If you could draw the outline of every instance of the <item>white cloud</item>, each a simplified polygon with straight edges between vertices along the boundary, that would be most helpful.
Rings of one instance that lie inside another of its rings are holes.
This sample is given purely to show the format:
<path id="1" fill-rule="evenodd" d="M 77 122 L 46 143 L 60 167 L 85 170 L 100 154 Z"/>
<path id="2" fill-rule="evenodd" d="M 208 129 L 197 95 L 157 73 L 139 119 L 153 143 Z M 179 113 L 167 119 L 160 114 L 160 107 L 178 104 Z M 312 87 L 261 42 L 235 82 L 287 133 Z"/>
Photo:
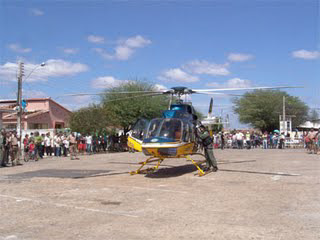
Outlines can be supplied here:
<path id="1" fill-rule="evenodd" d="M 25 63 L 24 66 L 25 78 L 33 71 L 29 78 L 24 80 L 28 82 L 45 81 L 51 77 L 55 77 L 70 76 L 75 75 L 82 72 L 88 71 L 89 67 L 86 64 L 68 62 L 60 59 L 50 59 L 45 62 L 46 65 L 44 67 L 40 67 L 40 64 Z M 7 81 L 17 81 L 17 76 L 18 64 L 16 63 L 8 62 L 0 66 L 0 79 Z"/>
<path id="2" fill-rule="evenodd" d="M 30 10 L 31 14 L 34 16 L 40 16 L 44 15 L 44 12 L 42 10 L 35 8 L 31 9 Z"/>
<path id="3" fill-rule="evenodd" d="M 232 62 L 242 62 L 250 60 L 253 58 L 253 55 L 249 54 L 235 53 L 230 53 L 228 56 L 228 60 Z"/>
<path id="4" fill-rule="evenodd" d="M 91 82 L 91 86 L 94 88 L 101 89 L 106 88 L 110 88 L 119 86 L 124 83 L 128 82 L 128 80 L 121 80 L 117 79 L 112 76 L 102 76 L 104 77 L 99 77 L 95 79 Z"/>
<path id="5" fill-rule="evenodd" d="M 84 96 L 73 96 L 63 97 L 62 102 L 61 100 L 61 105 L 72 111 L 74 111 L 84 107 L 88 107 L 91 104 L 98 104 L 99 102 L 99 97 L 97 96 L 91 96 L 88 95 Z"/>
<path id="6" fill-rule="evenodd" d="M 141 35 L 137 35 L 137 36 L 132 37 L 125 40 L 123 44 L 120 44 L 129 48 L 141 48 L 146 46 L 147 45 L 151 44 L 151 41 L 142 37 Z"/>
<path id="7" fill-rule="evenodd" d="M 224 83 L 220 83 L 214 82 L 206 84 L 206 86 L 217 88 L 247 88 L 252 87 L 252 84 L 250 80 L 248 80 L 237 78 L 233 78 Z"/>
<path id="8" fill-rule="evenodd" d="M 114 58 L 116 58 L 118 60 L 128 60 L 134 52 L 134 49 L 133 49 L 129 47 L 124 45 L 120 45 L 115 48 L 115 53 Z"/>
<path id="9" fill-rule="evenodd" d="M 151 41 L 139 35 L 130 38 L 118 41 L 118 43 L 115 47 L 114 50 L 114 54 L 110 54 L 105 50 L 101 48 L 94 48 L 93 50 L 99 54 L 102 57 L 109 60 L 115 59 L 118 60 L 127 60 L 135 53 L 136 49 L 145 47 L 146 46 L 152 43 L 151 42 Z"/>
<path id="10" fill-rule="evenodd" d="M 230 73 L 228 69 L 229 65 L 228 63 L 222 64 L 217 64 L 208 62 L 204 60 L 203 61 L 197 60 L 195 60 L 183 66 L 183 69 L 193 74 L 206 74 L 216 76 L 222 76 L 229 75 Z"/>
<path id="11" fill-rule="evenodd" d="M 92 43 L 101 44 L 105 43 L 105 41 L 104 37 L 92 35 L 89 35 L 87 38 L 88 41 Z"/>
<path id="12" fill-rule="evenodd" d="M 155 84 L 154 87 L 155 90 L 158 91 L 168 90 L 169 89 L 165 86 L 160 84 Z"/>
<path id="13" fill-rule="evenodd" d="M 41 69 L 48 77 L 51 76 L 70 76 L 75 75 L 79 73 L 88 71 L 89 69 L 90 68 L 86 65 L 81 63 L 75 63 L 69 62 L 59 59 L 50 59 L 46 61 L 46 65 L 45 67 Z"/>
<path id="14" fill-rule="evenodd" d="M 308 60 L 312 60 L 320 58 L 320 52 L 318 51 L 309 51 L 302 49 L 303 50 L 299 50 L 292 52 L 292 56 L 295 58 L 300 58 Z"/>
<path id="15" fill-rule="evenodd" d="M 185 72 L 179 68 L 173 68 L 175 69 L 170 69 L 165 71 L 158 77 L 160 81 L 161 80 L 168 81 L 185 82 L 195 82 L 199 81 L 199 78 L 197 76 L 193 76 Z"/>
<path id="16" fill-rule="evenodd" d="M 99 54 L 102 58 L 109 60 L 113 59 L 115 57 L 104 50 L 105 49 L 99 48 L 93 48 L 92 50 Z"/>
<path id="17" fill-rule="evenodd" d="M 22 53 L 27 53 L 32 51 L 32 49 L 30 48 L 23 48 L 19 45 L 21 44 L 9 44 L 8 47 L 9 49 L 15 52 Z"/>
<path id="18" fill-rule="evenodd" d="M 79 52 L 79 49 L 73 48 L 64 48 L 62 49 L 65 54 L 75 54 Z"/>

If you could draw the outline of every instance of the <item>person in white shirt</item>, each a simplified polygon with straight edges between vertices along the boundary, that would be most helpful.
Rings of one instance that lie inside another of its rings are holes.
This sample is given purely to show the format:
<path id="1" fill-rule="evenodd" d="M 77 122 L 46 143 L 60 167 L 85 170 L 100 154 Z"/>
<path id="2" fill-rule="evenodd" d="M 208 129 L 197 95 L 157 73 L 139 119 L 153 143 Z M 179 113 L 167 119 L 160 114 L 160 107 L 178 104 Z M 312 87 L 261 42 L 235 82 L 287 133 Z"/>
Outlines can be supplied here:
<path id="1" fill-rule="evenodd" d="M 46 153 L 47 156 L 51 156 L 52 154 L 51 142 L 50 133 L 48 132 L 45 137 L 44 140 L 45 149 Z"/>
<path id="2" fill-rule="evenodd" d="M 69 148 L 69 142 L 67 138 L 64 138 L 63 143 L 63 153 L 66 158 L 68 156 Z"/>
<path id="3" fill-rule="evenodd" d="M 54 142 L 55 152 L 55 156 L 61 156 L 61 148 L 60 143 L 61 145 L 61 139 L 59 134 L 55 135 L 55 136 L 53 140 Z"/>
<path id="4" fill-rule="evenodd" d="M 86 137 L 86 148 L 87 154 L 91 154 L 92 140 L 92 136 L 88 135 Z"/>
<path id="5" fill-rule="evenodd" d="M 238 131 L 236 135 L 236 137 L 238 149 L 243 149 L 243 142 L 244 134 L 240 131 Z"/>

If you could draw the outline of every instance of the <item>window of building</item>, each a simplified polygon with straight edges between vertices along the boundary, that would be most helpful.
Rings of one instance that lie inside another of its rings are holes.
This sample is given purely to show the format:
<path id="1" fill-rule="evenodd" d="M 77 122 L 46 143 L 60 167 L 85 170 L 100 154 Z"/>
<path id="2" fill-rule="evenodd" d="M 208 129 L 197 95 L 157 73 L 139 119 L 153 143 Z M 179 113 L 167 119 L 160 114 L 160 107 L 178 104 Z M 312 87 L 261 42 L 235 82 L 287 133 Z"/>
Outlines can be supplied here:
<path id="1" fill-rule="evenodd" d="M 16 129 L 16 126 L 18 125 L 14 124 L 3 124 L 3 128 L 8 129 Z"/>
<path id="2" fill-rule="evenodd" d="M 28 126 L 29 129 L 47 129 L 49 128 L 47 123 L 29 123 Z"/>

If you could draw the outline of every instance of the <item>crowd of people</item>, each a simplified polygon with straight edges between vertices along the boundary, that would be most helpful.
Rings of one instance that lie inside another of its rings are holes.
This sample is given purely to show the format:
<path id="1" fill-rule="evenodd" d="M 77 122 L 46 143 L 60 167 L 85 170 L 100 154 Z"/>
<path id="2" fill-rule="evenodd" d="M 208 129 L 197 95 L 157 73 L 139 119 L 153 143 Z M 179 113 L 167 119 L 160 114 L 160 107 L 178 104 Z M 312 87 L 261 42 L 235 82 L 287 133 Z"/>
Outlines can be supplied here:
<path id="1" fill-rule="evenodd" d="M 18 166 L 22 165 L 21 154 L 25 160 L 33 160 L 37 161 L 45 156 L 66 157 L 70 156 L 71 160 L 78 159 L 76 154 L 94 154 L 102 152 L 117 152 L 128 151 L 127 140 L 127 136 L 123 134 L 122 135 L 116 134 L 99 136 L 95 135 L 85 135 L 70 133 L 57 133 L 52 136 L 49 132 L 45 134 L 41 134 L 37 131 L 25 135 L 21 143 L 22 146 L 19 145 L 20 141 L 15 131 L 5 131 L 3 128 L 0 135 L 0 163 L 1 167 L 12 166 Z M 243 131 L 221 132 L 213 134 L 213 147 L 222 149 L 226 148 L 239 149 L 250 149 L 254 148 L 273 149 L 284 149 L 289 142 L 295 141 L 301 147 L 307 148 L 309 153 L 317 153 L 320 148 L 320 137 L 319 130 L 312 129 L 300 135 L 297 133 L 292 136 L 276 131 L 268 133 L 268 132 Z"/>
<path id="2" fill-rule="evenodd" d="M 294 147 L 302 147 L 306 148 L 311 152 L 317 153 L 318 149 L 320 149 L 320 139 L 319 132 L 314 129 L 309 130 L 311 131 L 303 132 L 300 136 L 297 131 L 295 134 L 287 134 L 281 133 L 276 130 L 272 132 L 267 132 L 243 131 L 236 131 L 236 130 L 227 133 L 225 132 L 213 133 L 213 140 L 214 148 L 218 148 L 225 149 L 223 148 L 244 149 L 260 148 L 267 149 L 283 149 L 289 146 Z"/>
<path id="3" fill-rule="evenodd" d="M 19 166 L 23 165 L 21 160 L 22 158 L 26 161 L 33 160 L 37 161 L 45 156 L 64 157 L 69 157 L 73 160 L 78 159 L 77 154 L 94 154 L 104 152 L 119 152 L 128 150 L 127 143 L 127 138 L 124 134 L 120 135 L 117 134 L 100 136 L 94 135 L 85 135 L 70 133 L 57 133 L 53 135 L 49 132 L 45 134 L 41 134 L 37 131 L 25 135 L 21 142 L 21 148 L 20 145 L 20 141 L 16 131 L 5 131 L 3 128 L 0 135 L 0 163 L 1 167 L 14 166 Z"/>

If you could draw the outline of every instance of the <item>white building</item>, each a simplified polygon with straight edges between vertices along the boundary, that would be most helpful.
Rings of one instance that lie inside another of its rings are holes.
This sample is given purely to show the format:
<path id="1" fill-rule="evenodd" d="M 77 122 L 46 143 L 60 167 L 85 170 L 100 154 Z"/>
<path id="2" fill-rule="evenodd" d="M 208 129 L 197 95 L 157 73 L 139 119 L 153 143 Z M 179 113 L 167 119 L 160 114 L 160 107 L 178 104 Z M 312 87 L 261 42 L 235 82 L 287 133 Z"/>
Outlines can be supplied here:
<path id="1" fill-rule="evenodd" d="M 320 129 L 320 119 L 319 119 L 315 121 L 310 122 L 312 121 L 307 121 L 304 123 L 298 126 L 297 129 L 301 131 L 306 130 L 310 130 L 312 128 L 316 129 Z"/>

